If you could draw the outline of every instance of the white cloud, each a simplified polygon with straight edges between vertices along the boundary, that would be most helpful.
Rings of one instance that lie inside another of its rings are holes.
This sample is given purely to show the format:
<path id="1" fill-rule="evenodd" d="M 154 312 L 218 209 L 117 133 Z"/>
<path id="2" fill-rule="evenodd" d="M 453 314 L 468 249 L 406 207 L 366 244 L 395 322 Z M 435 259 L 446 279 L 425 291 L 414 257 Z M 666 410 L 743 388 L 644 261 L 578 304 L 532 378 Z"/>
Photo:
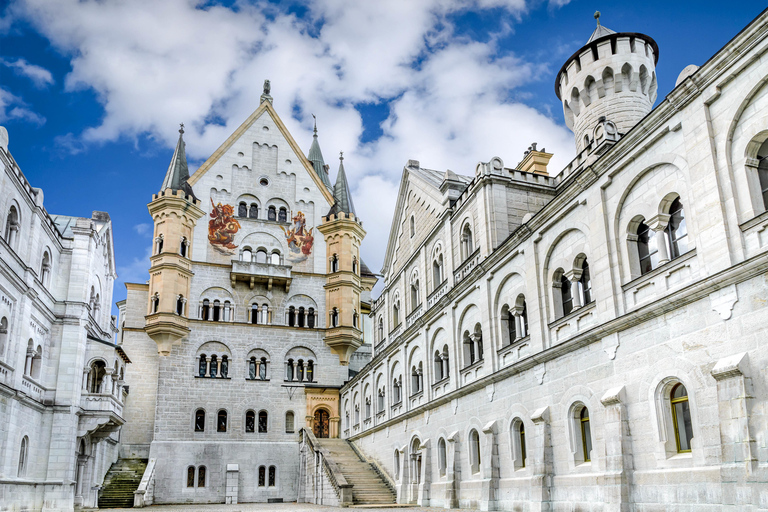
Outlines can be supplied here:
<path id="1" fill-rule="evenodd" d="M 275 106 L 295 138 L 307 151 L 311 137 L 311 113 L 317 114 L 322 148 L 335 173 L 334 154 L 345 149 L 346 167 L 368 235 L 363 255 L 373 271 L 380 270 L 402 167 L 409 157 L 418 159 L 426 167 L 471 174 L 475 163 L 499 155 L 512 167 L 533 140 L 555 153 L 553 169 L 565 164 L 573 153 L 572 135 L 549 116 L 512 98 L 516 87 L 537 80 L 543 69 L 514 55 L 498 57 L 494 36 L 485 44 L 456 36 L 448 15 L 472 9 L 504 8 L 515 17 L 528 10 L 524 0 L 397 0 L 385 2 L 361 2 L 357 0 L 316 0 L 307 4 L 308 14 L 301 19 L 270 6 L 269 16 L 254 6 L 239 2 L 234 10 L 190 0 L 118 0 L 102 2 L 19 0 L 15 8 L 61 51 L 71 56 L 72 71 L 64 80 L 67 90 L 90 88 L 96 91 L 105 111 L 101 124 L 88 128 L 80 137 L 85 141 L 109 141 L 147 134 L 173 148 L 178 121 L 187 123 L 187 150 L 192 160 L 206 158 L 258 105 L 262 81 L 270 77 Z M 382 137 L 362 145 L 363 124 L 355 104 L 388 101 L 390 115 L 382 125 Z"/>
<path id="2" fill-rule="evenodd" d="M 33 64 L 31 64 L 22 58 L 17 58 L 16 60 L 0 59 L 0 63 L 13 70 L 15 73 L 30 79 L 37 88 L 41 89 L 51 85 L 54 83 L 53 76 L 50 71 L 40 66 Z"/>
<path id="3" fill-rule="evenodd" d="M 141 223 L 133 226 L 133 230 L 138 234 L 146 237 L 151 235 L 153 227 L 150 223 Z"/>
<path id="4" fill-rule="evenodd" d="M 43 125 L 47 119 L 42 116 L 29 109 L 25 102 L 19 97 L 0 87 L 0 122 L 5 122 L 11 120 L 19 120 L 39 125 Z"/>
<path id="5" fill-rule="evenodd" d="M 152 255 L 152 248 L 151 244 L 147 244 L 147 248 L 142 258 L 134 258 L 126 265 L 117 265 L 118 282 L 127 283 L 143 283 L 148 282 L 149 278 L 148 267 L 149 269 L 149 259 Z"/>

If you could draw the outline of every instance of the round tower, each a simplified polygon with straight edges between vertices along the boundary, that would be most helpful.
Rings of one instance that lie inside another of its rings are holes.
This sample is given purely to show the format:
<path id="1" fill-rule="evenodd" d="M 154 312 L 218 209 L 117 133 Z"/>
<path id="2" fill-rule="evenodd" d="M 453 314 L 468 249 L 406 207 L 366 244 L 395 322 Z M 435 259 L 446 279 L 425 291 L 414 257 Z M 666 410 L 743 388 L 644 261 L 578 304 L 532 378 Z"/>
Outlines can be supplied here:
<path id="1" fill-rule="evenodd" d="M 617 33 L 600 24 L 600 12 L 594 13 L 598 25 L 586 44 L 571 56 L 560 69 L 555 82 L 555 91 L 563 106 L 566 125 L 574 132 L 578 153 L 587 148 L 597 140 L 598 144 L 604 138 L 615 138 L 626 133 L 651 110 L 657 95 L 657 81 L 654 67 L 658 59 L 658 46 L 652 38 L 644 34 L 627 32 Z"/>

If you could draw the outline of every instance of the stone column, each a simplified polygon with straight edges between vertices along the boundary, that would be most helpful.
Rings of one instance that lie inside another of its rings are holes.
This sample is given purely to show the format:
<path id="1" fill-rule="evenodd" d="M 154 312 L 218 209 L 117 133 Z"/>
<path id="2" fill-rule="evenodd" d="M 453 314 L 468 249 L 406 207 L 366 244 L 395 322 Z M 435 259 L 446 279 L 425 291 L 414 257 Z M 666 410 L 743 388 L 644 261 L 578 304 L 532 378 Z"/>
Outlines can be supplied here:
<path id="1" fill-rule="evenodd" d="M 82 390 L 85 392 L 89 392 L 88 385 L 88 377 L 90 372 L 90 368 L 84 368 L 83 371 L 83 381 Z"/>
<path id="2" fill-rule="evenodd" d="M 458 508 L 459 495 L 456 483 L 460 481 L 461 477 L 460 462 L 459 464 L 460 456 L 459 434 L 457 430 L 448 435 L 446 439 L 447 443 L 446 448 L 446 483 L 444 501 L 444 508 L 448 509 L 453 508 Z"/>
<path id="3" fill-rule="evenodd" d="M 210 377 L 210 369 L 211 363 L 211 359 L 210 357 L 206 359 L 206 366 L 205 377 Z"/>
<path id="4" fill-rule="evenodd" d="M 443 373 L 443 378 L 445 378 L 449 377 L 450 373 L 449 366 L 449 360 L 447 355 L 442 355 L 441 357 Z"/>
<path id="5" fill-rule="evenodd" d="M 735 510 L 747 510 L 753 507 L 758 498 L 754 496 L 755 474 L 758 470 L 756 439 L 750 427 L 750 414 L 755 400 L 751 378 L 747 376 L 749 362 L 747 353 L 739 353 L 719 360 L 711 371 L 717 385 L 722 462 L 720 469 L 723 492 L 723 506 Z"/>
<path id="6" fill-rule="evenodd" d="M 630 510 L 630 489 L 629 472 L 632 468 L 632 463 L 627 436 L 626 415 L 623 404 L 624 386 L 620 386 L 608 390 L 602 398 L 601 402 L 605 408 L 604 426 L 605 430 L 605 471 L 599 482 L 603 490 L 604 511 L 625 512 Z"/>
<path id="7" fill-rule="evenodd" d="M 570 281 L 571 285 L 571 294 L 572 298 L 573 310 L 575 310 L 583 306 L 581 299 L 581 295 L 579 289 L 579 281 L 582 276 L 582 270 L 571 270 L 565 273 L 566 278 Z"/>
<path id="8" fill-rule="evenodd" d="M 291 363 L 293 368 L 292 381 L 294 382 L 298 381 L 298 375 L 297 366 L 297 362 L 293 361 L 295 362 Z"/>
<path id="9" fill-rule="evenodd" d="M 115 371 L 111 368 L 105 368 L 105 374 L 100 392 L 104 394 L 112 394 L 112 375 Z"/>
<path id="10" fill-rule="evenodd" d="M 481 511 L 486 511 L 495 510 L 497 498 L 500 473 L 499 466 L 498 447 L 496 441 L 497 422 L 494 420 L 483 427 L 482 431 L 484 435 L 485 442 L 481 449 L 482 454 L 481 461 L 481 469 L 482 481 L 481 496 L 479 505 Z"/>
<path id="11" fill-rule="evenodd" d="M 647 224 L 654 233 L 655 242 L 657 246 L 659 262 L 658 263 L 659 266 L 670 261 L 670 257 L 666 242 L 665 230 L 670 220 L 670 216 L 665 214 L 659 214 L 648 220 Z"/>
<path id="12" fill-rule="evenodd" d="M 526 436 L 526 440 L 529 444 L 530 448 L 527 453 L 528 463 L 532 468 L 531 491 L 531 510 L 537 512 L 549 512 L 551 508 L 551 490 L 553 474 L 553 456 L 550 435 L 549 408 L 546 406 L 537 410 L 532 414 L 531 419 L 534 424 L 534 436 Z"/>
<path id="13" fill-rule="evenodd" d="M 515 307 L 513 311 L 514 320 L 516 337 L 514 340 L 510 340 L 510 343 L 512 343 L 517 339 L 525 337 L 523 326 L 522 317 L 522 308 Z"/>
<path id="14" fill-rule="evenodd" d="M 417 497 L 417 504 L 420 506 L 425 507 L 430 505 L 431 489 L 431 444 L 430 439 L 424 439 L 421 444 L 421 453 L 419 485 Z"/>

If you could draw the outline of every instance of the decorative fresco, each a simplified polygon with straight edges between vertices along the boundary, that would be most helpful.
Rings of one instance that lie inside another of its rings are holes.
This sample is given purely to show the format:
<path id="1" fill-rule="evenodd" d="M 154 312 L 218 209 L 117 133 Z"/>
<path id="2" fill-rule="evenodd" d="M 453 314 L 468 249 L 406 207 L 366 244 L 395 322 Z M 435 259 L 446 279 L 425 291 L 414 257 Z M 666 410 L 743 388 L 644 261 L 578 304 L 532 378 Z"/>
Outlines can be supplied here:
<path id="1" fill-rule="evenodd" d="M 305 215 L 300 211 L 292 218 L 293 226 L 287 230 L 281 226 L 281 228 L 285 234 L 289 249 L 288 260 L 294 263 L 304 262 L 309 256 L 313 246 L 314 238 L 312 233 L 313 228 L 306 229 Z"/>
<path id="2" fill-rule="evenodd" d="M 234 207 L 230 205 L 214 204 L 211 198 L 212 210 L 210 215 L 208 239 L 212 247 L 219 252 L 226 255 L 235 255 L 235 250 L 238 246 L 234 244 L 234 237 L 240 228 L 240 224 L 234 217 Z"/>

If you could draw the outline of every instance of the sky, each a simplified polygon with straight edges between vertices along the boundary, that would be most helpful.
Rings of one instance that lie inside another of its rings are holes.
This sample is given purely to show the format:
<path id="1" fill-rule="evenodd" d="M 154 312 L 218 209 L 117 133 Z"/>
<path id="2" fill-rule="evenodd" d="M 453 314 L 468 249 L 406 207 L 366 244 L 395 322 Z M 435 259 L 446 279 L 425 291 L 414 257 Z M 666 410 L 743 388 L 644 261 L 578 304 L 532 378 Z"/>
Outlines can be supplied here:
<path id="1" fill-rule="evenodd" d="M 274 107 L 306 154 L 312 139 L 312 114 L 316 114 L 321 147 L 335 181 L 338 151 L 343 150 L 354 202 L 367 232 L 361 256 L 375 273 L 381 269 L 403 166 L 413 158 L 423 167 L 472 175 L 475 164 L 499 156 L 513 168 L 533 141 L 555 155 L 548 169 L 555 174 L 575 156 L 573 135 L 564 125 L 561 105 L 554 93 L 554 79 L 564 61 L 585 43 L 595 27 L 594 11 L 601 10 L 601 23 L 616 32 L 640 32 L 653 37 L 659 46 L 657 105 L 673 88 L 677 76 L 687 64 L 703 64 L 766 7 L 763 1 L 606 2 L 578 0 L 308 0 L 298 1 L 92 0 L 0 0 L 0 124 L 9 131 L 9 149 L 33 187 L 43 187 L 48 213 L 89 217 L 94 210 L 109 212 L 113 222 L 117 272 L 114 301 L 125 298 L 125 282 L 146 282 L 152 227 L 146 205 L 160 187 L 183 121 L 190 171 L 194 171 L 258 106 L 264 79 L 270 79 Z"/>

